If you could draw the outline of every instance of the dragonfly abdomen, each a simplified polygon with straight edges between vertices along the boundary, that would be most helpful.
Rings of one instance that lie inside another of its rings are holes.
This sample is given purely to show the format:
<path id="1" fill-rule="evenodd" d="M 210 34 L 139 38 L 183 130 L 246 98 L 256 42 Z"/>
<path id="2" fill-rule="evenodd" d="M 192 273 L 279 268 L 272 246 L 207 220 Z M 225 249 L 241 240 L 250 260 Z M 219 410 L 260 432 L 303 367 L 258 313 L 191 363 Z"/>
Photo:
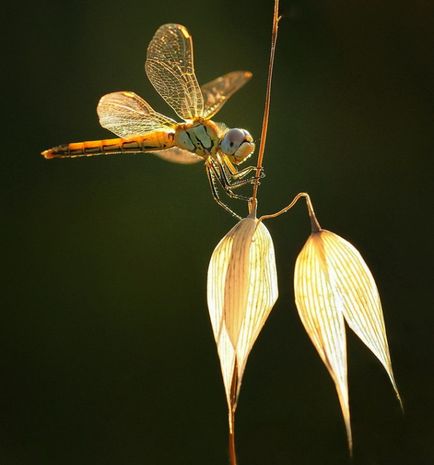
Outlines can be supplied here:
<path id="1" fill-rule="evenodd" d="M 57 158 L 69 158 L 95 156 L 99 155 L 130 154 L 137 154 L 174 147 L 174 132 L 166 131 L 153 131 L 143 136 L 137 136 L 129 138 L 119 138 L 72 143 L 61 145 L 47 150 L 41 153 L 46 159 Z"/>

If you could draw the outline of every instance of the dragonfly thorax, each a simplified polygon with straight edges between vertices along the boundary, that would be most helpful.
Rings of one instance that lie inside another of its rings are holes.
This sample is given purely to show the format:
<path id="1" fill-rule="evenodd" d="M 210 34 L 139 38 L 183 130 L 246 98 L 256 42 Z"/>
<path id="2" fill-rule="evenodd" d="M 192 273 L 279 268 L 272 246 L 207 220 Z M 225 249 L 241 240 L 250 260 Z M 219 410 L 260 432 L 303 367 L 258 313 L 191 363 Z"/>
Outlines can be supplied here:
<path id="1" fill-rule="evenodd" d="M 252 136 L 247 130 L 235 128 L 231 129 L 226 128 L 223 124 L 215 123 L 210 120 L 201 119 L 192 123 L 179 124 L 176 130 L 174 142 L 176 146 L 189 151 L 206 159 L 210 156 L 215 157 L 217 152 L 221 152 L 229 158 L 231 162 L 238 165 L 245 161 L 254 151 L 255 147 Z"/>
<path id="2" fill-rule="evenodd" d="M 221 138 L 221 132 L 219 127 L 211 121 L 201 120 L 197 122 L 182 124 L 177 127 L 175 134 L 175 145 L 181 148 L 189 151 L 204 158 L 214 155 L 218 149 Z"/>

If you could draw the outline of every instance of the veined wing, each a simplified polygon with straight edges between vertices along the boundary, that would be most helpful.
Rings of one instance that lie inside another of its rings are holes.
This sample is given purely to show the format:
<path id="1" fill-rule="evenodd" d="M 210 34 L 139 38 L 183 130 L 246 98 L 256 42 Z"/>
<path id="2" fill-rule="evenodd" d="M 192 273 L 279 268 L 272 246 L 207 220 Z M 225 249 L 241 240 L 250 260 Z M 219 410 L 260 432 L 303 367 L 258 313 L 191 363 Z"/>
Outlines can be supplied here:
<path id="1" fill-rule="evenodd" d="M 137 135 L 144 134 L 151 131 L 172 128 L 177 124 L 176 121 L 157 112 L 144 100 L 139 96 L 132 92 L 122 91 L 120 92 L 114 92 L 103 96 L 98 103 L 97 110 L 101 126 L 111 131 L 119 137 L 126 138 Z"/>
<path id="2" fill-rule="evenodd" d="M 148 47 L 145 68 L 148 78 L 156 90 L 181 118 L 185 120 L 190 120 L 198 116 L 202 116 L 204 107 L 202 93 L 196 78 L 194 70 L 192 37 L 184 26 L 177 24 L 167 24 L 160 27 L 155 34 Z"/>
<path id="3" fill-rule="evenodd" d="M 247 82 L 252 78 L 252 73 L 247 71 L 234 71 L 219 77 L 205 84 L 201 88 L 204 100 L 204 108 L 203 117 L 210 118 L 217 113 L 229 98 Z"/>
<path id="4" fill-rule="evenodd" d="M 153 154 L 166 161 L 173 163 L 191 165 L 205 160 L 203 158 L 193 153 L 175 146 L 170 148 L 151 152 Z"/>

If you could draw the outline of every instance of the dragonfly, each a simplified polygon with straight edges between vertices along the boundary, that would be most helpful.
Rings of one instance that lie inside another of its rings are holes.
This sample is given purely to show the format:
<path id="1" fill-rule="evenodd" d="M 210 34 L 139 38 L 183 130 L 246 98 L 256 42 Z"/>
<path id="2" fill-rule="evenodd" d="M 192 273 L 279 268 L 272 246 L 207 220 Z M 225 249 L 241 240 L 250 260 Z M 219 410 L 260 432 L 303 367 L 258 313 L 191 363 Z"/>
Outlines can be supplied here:
<path id="1" fill-rule="evenodd" d="M 249 197 L 233 192 L 239 187 L 258 182 L 263 173 L 257 178 L 255 165 L 239 169 L 240 165 L 254 153 L 255 146 L 252 136 L 246 129 L 228 127 L 211 119 L 234 93 L 250 80 L 252 73 L 245 71 L 232 71 L 200 86 L 195 74 L 192 37 L 185 26 L 170 23 L 161 26 L 154 35 L 148 47 L 145 65 L 146 74 L 156 91 L 184 122 L 179 122 L 154 110 L 151 105 L 134 92 L 128 91 L 113 92 L 103 96 L 96 107 L 100 125 L 115 134 L 118 138 L 71 143 L 57 146 L 42 152 L 45 159 L 85 157 L 100 155 L 152 153 L 169 162 L 185 164 L 204 162 L 212 194 L 218 204 L 235 217 L 240 218 L 220 197 L 219 186 L 232 198 L 248 201 Z"/>

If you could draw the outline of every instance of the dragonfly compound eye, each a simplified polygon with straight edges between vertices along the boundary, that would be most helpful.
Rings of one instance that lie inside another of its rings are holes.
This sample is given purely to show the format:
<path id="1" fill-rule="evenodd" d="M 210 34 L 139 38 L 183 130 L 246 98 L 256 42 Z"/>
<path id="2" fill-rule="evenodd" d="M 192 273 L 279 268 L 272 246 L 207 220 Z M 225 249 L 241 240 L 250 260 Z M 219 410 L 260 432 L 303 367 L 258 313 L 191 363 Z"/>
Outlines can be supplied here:
<path id="1" fill-rule="evenodd" d="M 227 131 L 223 138 L 220 145 L 223 153 L 227 155 L 232 156 L 233 162 L 237 164 L 241 163 L 250 156 L 253 152 L 255 148 L 252 137 L 249 132 L 243 129 L 234 128 Z"/>

